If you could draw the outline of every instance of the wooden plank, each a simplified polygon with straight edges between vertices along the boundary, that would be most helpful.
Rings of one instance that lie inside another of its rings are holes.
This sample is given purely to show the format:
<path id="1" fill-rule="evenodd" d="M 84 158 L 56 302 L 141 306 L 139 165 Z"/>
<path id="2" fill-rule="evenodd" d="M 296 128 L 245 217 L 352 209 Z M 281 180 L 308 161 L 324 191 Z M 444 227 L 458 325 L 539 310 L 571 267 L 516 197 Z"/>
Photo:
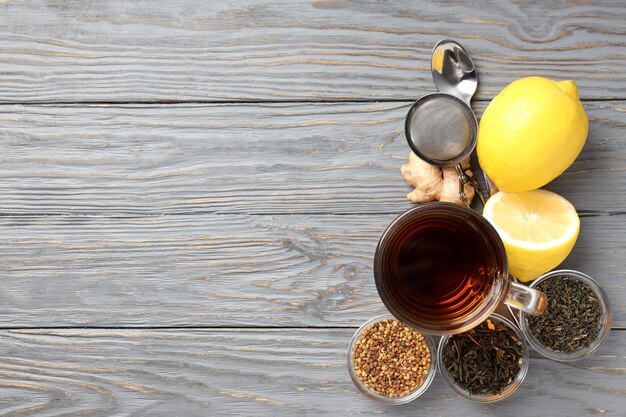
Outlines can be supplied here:
<path id="1" fill-rule="evenodd" d="M 411 206 L 404 196 L 410 190 L 398 170 L 409 154 L 403 131 L 403 121 L 409 104 L 372 103 L 342 104 L 203 105 L 153 106 L 0 106 L 0 214 L 150 214 L 203 212 L 240 213 L 400 213 Z M 626 122 L 626 108 L 622 102 L 591 102 L 586 104 L 591 122 L 588 142 L 581 156 L 566 173 L 548 187 L 570 199 L 582 212 L 623 211 L 626 206 L 626 139 L 622 133 Z M 485 109 L 485 102 L 476 106 L 479 115 Z"/>
<path id="2" fill-rule="evenodd" d="M 438 374 L 429 390 L 415 402 L 399 407 L 385 406 L 363 397 L 353 386 L 346 369 L 346 347 L 354 329 L 332 330 L 291 330 L 170 331 L 108 330 L 0 331 L 0 411 L 5 415 L 49 417 L 61 415 L 204 416 L 242 415 L 310 416 L 377 415 L 391 413 L 395 416 L 435 415 L 448 417 L 465 416 L 546 416 L 621 415 L 626 404 L 626 391 L 623 383 L 626 366 L 626 331 L 614 331 L 595 356 L 574 364 L 559 363 L 533 356 L 526 381 L 512 397 L 492 405 L 473 404 L 456 396 Z"/>
<path id="3" fill-rule="evenodd" d="M 130 326 L 354 326 L 383 311 L 373 280 L 372 261 L 378 239 L 395 215 L 376 215 L 306 216 L 302 215 L 264 216 L 195 214 L 178 216 L 156 216 L 144 218 L 86 217 L 0 217 L 0 274 L 3 284 L 0 293 L 0 327 L 95 326 L 115 327 Z M 582 217 L 581 237 L 564 266 L 584 271 L 597 278 L 612 300 L 615 326 L 626 328 L 626 261 L 624 257 L 626 228 L 625 215 Z"/>
<path id="4" fill-rule="evenodd" d="M 232 2 L 193 0 L 172 2 L 164 0 L 129 3 L 123 0 L 100 1 L 0 1 L 0 102 L 137 101 L 179 100 L 412 99 L 434 90 L 430 72 L 430 55 L 433 45 L 442 38 L 454 38 L 466 45 L 480 70 L 480 99 L 489 98 L 514 79 L 531 75 L 542 75 L 558 79 L 575 79 L 584 98 L 626 98 L 626 40 L 624 36 L 625 6 L 620 0 L 593 2 L 502 2 L 479 8 L 472 2 L 431 1 L 349 2 L 335 0 L 270 2 L 258 0 Z"/>

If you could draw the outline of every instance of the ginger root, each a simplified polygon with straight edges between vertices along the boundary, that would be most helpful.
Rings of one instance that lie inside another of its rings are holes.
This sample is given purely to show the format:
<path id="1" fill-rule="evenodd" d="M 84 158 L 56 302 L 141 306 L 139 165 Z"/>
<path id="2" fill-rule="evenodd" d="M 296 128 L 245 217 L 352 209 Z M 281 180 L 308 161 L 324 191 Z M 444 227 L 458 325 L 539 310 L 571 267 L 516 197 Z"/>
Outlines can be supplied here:
<path id="1" fill-rule="evenodd" d="M 416 189 L 407 194 L 407 198 L 413 202 L 418 203 L 436 200 L 454 203 L 464 205 L 463 201 L 459 198 L 459 179 L 453 166 L 441 168 L 430 164 L 422 160 L 412 152 L 409 153 L 409 163 L 401 166 L 401 171 L 407 183 Z M 464 189 L 467 200 L 471 203 L 475 193 L 474 189 L 471 185 L 465 184 Z M 472 176 L 469 166 L 469 158 L 460 164 L 468 176 Z"/>

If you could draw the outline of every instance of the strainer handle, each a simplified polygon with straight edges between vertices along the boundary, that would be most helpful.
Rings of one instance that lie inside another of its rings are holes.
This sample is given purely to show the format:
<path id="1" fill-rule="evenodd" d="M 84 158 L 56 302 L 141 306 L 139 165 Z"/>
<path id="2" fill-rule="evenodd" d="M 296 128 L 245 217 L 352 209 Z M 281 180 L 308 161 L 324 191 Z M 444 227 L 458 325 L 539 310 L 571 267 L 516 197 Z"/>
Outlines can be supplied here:
<path id="1" fill-rule="evenodd" d="M 459 197 L 468 208 L 470 205 L 465 194 L 464 189 L 465 185 L 467 184 L 471 186 L 475 189 L 475 194 L 478 195 L 484 207 L 485 201 L 483 197 L 478 184 L 475 179 L 467 175 L 460 164 L 454 164 L 455 170 L 459 179 Z"/>

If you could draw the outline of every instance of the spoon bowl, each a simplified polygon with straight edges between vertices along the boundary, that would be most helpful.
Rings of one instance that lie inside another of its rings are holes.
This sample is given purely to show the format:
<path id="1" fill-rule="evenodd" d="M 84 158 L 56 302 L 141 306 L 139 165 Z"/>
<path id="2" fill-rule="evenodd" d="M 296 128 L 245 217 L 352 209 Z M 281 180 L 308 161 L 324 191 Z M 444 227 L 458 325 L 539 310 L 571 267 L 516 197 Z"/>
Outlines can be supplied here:
<path id="1" fill-rule="evenodd" d="M 431 62 L 431 71 L 435 85 L 439 91 L 453 95 L 459 98 L 469 105 L 472 98 L 477 89 L 478 83 L 478 77 L 475 65 L 467 52 L 456 42 L 448 39 L 444 39 L 436 44 L 433 50 Z"/>

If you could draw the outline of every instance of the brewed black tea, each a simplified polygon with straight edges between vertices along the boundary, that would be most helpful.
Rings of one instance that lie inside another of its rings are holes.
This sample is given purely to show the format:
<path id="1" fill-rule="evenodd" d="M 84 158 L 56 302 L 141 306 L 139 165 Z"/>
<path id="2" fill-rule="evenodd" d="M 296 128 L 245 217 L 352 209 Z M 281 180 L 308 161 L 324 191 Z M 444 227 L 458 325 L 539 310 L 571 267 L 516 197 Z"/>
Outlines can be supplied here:
<path id="1" fill-rule="evenodd" d="M 497 278 L 503 275 L 506 268 L 501 246 L 483 221 L 475 221 L 474 217 L 479 215 L 467 209 L 461 208 L 449 210 L 445 205 L 445 210 L 425 210 L 419 215 L 401 220 L 402 224 L 393 225 L 388 231 L 392 235 L 384 236 L 377 251 L 375 262 L 376 283 L 383 300 L 392 314 L 406 323 L 413 323 L 422 328 L 446 331 L 456 323 L 469 319 L 478 312 L 483 310 L 487 299 L 493 297 L 494 285 L 503 285 Z"/>

